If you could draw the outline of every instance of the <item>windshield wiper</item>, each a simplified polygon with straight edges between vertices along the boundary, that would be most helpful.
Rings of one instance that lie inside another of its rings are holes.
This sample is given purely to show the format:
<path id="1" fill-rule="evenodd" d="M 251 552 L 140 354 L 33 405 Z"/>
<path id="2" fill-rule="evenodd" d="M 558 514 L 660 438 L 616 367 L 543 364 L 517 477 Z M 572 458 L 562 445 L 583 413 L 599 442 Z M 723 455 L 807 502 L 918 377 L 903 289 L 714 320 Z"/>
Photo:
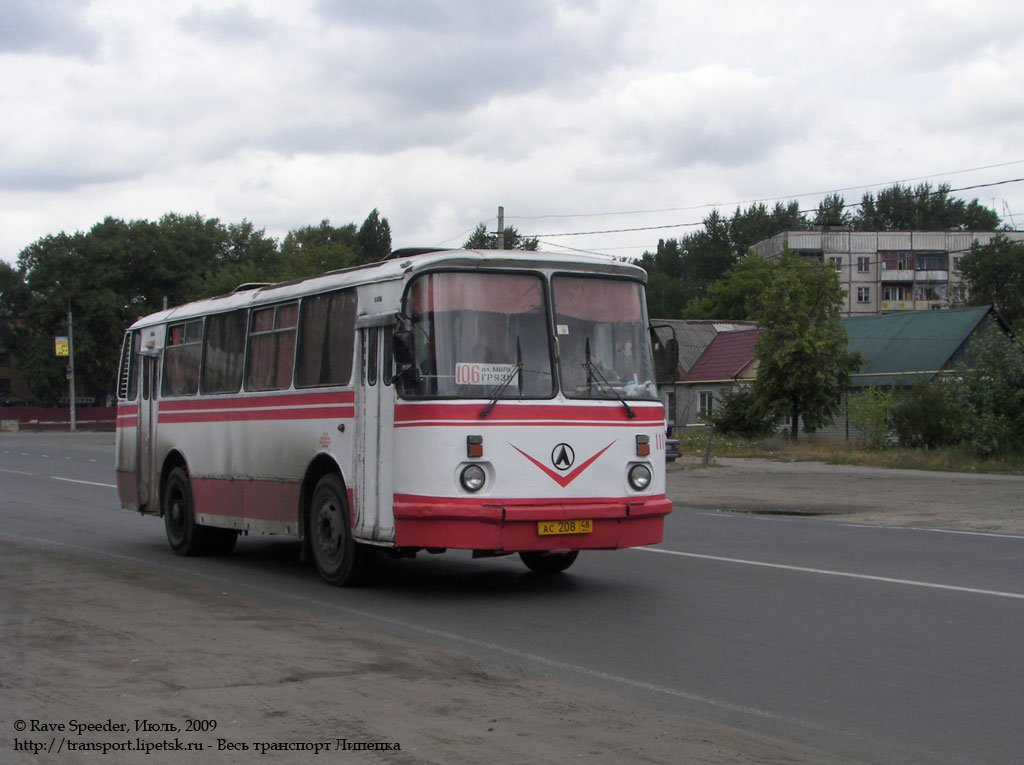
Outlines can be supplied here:
<path id="1" fill-rule="evenodd" d="M 592 391 L 593 385 L 593 379 L 592 375 L 596 375 L 600 383 L 602 383 L 605 389 L 609 392 L 622 404 L 626 411 L 629 418 L 631 419 L 636 417 L 635 412 L 612 385 L 608 381 L 595 363 L 591 360 L 589 338 L 587 338 L 585 348 L 585 359 L 583 365 L 587 373 L 588 390 Z"/>
<path id="2" fill-rule="evenodd" d="M 515 377 L 519 374 L 518 389 L 521 397 L 523 390 L 522 365 L 522 355 L 518 336 L 517 339 L 517 360 L 513 368 L 498 386 L 490 402 L 486 408 L 479 413 L 479 418 L 486 418 L 494 408 L 504 391 Z"/>

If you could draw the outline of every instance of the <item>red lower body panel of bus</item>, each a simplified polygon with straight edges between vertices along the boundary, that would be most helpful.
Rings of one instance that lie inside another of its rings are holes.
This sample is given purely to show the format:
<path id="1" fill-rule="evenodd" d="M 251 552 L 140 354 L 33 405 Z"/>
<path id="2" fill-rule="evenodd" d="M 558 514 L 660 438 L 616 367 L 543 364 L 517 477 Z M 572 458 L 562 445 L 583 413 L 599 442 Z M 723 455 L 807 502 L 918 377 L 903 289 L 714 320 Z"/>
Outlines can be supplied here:
<path id="1" fill-rule="evenodd" d="M 602 500 L 576 500 L 564 502 L 516 500 L 493 500 L 473 501 L 396 494 L 394 498 L 395 540 L 398 547 L 465 549 L 514 552 L 536 550 L 612 549 L 654 544 L 662 541 L 664 518 L 672 509 L 671 502 L 663 495 L 650 497 Z"/>

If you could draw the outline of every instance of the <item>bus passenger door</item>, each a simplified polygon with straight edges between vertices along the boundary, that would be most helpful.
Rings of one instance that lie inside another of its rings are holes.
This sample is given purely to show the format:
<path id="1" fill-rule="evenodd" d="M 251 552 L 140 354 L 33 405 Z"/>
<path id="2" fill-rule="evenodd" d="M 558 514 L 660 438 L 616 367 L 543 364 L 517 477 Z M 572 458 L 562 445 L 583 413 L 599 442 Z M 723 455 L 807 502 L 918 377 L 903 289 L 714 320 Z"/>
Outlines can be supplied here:
<path id="1" fill-rule="evenodd" d="M 392 375 L 393 365 L 391 351 L 392 324 L 380 325 L 380 317 L 367 317 L 367 323 L 377 318 L 377 326 L 362 326 L 358 331 L 360 354 L 360 372 L 356 387 L 355 438 L 355 535 L 357 539 L 394 542 L 393 489 L 393 433 L 395 396 Z"/>
<path id="2" fill-rule="evenodd" d="M 143 513 L 160 514 L 158 491 L 159 487 L 152 487 L 153 480 L 155 452 L 154 443 L 156 429 L 157 409 L 156 395 L 159 379 L 159 355 L 141 354 L 141 372 L 142 376 L 138 417 L 136 475 L 139 508 Z"/>

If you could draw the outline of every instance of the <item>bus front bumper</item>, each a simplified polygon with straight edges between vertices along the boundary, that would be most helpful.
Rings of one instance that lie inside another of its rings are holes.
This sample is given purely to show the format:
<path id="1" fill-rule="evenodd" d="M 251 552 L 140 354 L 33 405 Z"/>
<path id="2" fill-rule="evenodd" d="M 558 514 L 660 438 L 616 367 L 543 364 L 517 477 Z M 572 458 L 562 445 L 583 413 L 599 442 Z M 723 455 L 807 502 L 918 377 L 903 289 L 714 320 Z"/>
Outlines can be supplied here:
<path id="1" fill-rule="evenodd" d="M 404 548 L 441 548 L 509 552 L 536 550 L 552 550 L 613 549 L 655 544 L 662 541 L 664 518 L 673 507 L 665 495 L 612 500 L 531 503 L 520 500 L 471 502 L 432 497 L 412 497 L 399 495 L 394 498 L 395 544 Z"/>

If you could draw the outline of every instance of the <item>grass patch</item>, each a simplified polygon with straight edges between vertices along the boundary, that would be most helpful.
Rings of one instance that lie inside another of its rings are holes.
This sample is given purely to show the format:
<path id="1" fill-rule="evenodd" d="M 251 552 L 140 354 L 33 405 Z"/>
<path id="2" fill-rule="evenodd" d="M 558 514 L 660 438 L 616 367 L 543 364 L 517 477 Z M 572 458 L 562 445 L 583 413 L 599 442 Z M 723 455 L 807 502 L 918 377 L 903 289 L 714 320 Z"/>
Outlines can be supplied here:
<path id="1" fill-rule="evenodd" d="M 965 446 L 948 447 L 937 449 L 914 449 L 895 446 L 873 451 L 851 442 L 804 437 L 794 443 L 785 435 L 775 435 L 767 438 L 751 439 L 717 433 L 712 436 L 709 457 L 748 457 L 792 462 L 803 461 L 815 461 L 830 464 L 941 471 L 1024 474 L 1024 454 L 1011 454 L 982 459 Z M 683 458 L 703 460 L 708 451 L 708 433 L 705 429 L 689 428 L 682 433 L 680 439 L 680 453 Z"/>

